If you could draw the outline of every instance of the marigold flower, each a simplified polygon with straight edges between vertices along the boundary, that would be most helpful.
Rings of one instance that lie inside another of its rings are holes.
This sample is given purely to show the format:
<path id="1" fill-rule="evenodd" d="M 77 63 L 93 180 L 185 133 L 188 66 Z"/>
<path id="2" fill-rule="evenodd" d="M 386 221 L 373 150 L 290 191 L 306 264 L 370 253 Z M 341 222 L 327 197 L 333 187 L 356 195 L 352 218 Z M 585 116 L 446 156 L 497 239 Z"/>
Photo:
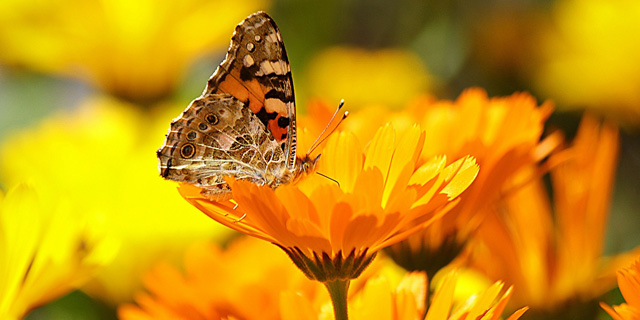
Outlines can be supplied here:
<path id="1" fill-rule="evenodd" d="M 424 270 L 432 277 L 436 272 L 454 259 L 462 249 L 470 235 L 474 232 L 483 219 L 482 209 L 489 205 L 503 193 L 508 191 L 505 187 L 505 182 L 522 170 L 534 164 L 549 153 L 560 142 L 559 135 L 549 136 L 544 142 L 540 142 L 544 123 L 553 109 L 548 102 L 539 107 L 531 95 L 524 93 L 518 93 L 505 97 L 488 98 L 486 92 L 480 89 L 469 89 L 462 93 L 456 101 L 436 101 L 425 98 L 414 103 L 404 117 L 395 117 L 400 121 L 406 122 L 405 118 L 409 117 L 417 120 L 429 134 L 429 138 L 425 142 L 421 157 L 422 161 L 438 154 L 444 154 L 451 158 L 456 158 L 468 154 L 476 158 L 481 169 L 475 181 L 461 196 L 461 202 L 451 212 L 422 231 L 411 236 L 405 241 L 389 248 L 388 252 L 400 264 L 410 270 Z"/>
<path id="2" fill-rule="evenodd" d="M 224 50 L 229 43 L 228 28 L 247 15 L 268 4 L 268 0 L 218 1 L 191 0 L 178 2 L 165 0 L 155 1 L 134 1 L 120 0 L 98 1 L 65 1 L 7 0 L 0 3 L 0 59 L 6 63 L 31 68 L 38 71 L 81 78 L 107 92 L 134 101 L 151 101 L 164 97 L 173 92 L 182 79 L 190 64 L 215 49 Z"/>
<path id="3" fill-rule="evenodd" d="M 188 245 L 195 240 L 221 238 L 228 234 L 226 228 L 220 228 L 182 200 L 180 196 L 167 187 L 170 183 L 158 178 L 153 155 L 166 130 L 166 114 L 152 115 L 138 112 L 135 105 L 125 104 L 108 99 L 93 99 L 87 101 L 75 111 L 51 117 L 38 125 L 7 137 L 0 150 L 0 173 L 3 183 L 11 185 L 24 181 L 32 181 L 39 186 L 39 192 L 45 203 L 54 203 L 61 197 L 69 198 L 68 210 L 75 214 L 75 219 L 83 220 L 91 216 L 99 216 L 103 221 L 106 236 L 123 244 L 112 262 L 97 272 L 96 276 L 84 289 L 90 293 L 112 304 L 130 299 L 134 291 L 141 287 L 140 279 L 142 274 L 160 258 L 177 262 Z"/>
<path id="4" fill-rule="evenodd" d="M 59 297 L 83 285 L 96 271 L 100 267 L 111 261 L 118 245 L 113 241 L 105 238 L 96 227 L 99 223 L 86 216 L 82 219 L 77 219 L 69 209 L 70 205 L 63 200 L 69 200 L 62 196 L 56 201 L 45 201 L 32 186 L 18 185 L 4 195 L 0 192 L 0 275 L 0 318 L 8 320 L 20 320 L 33 309 Z"/>
<path id="5" fill-rule="evenodd" d="M 631 258 L 638 256 L 638 251 L 613 257 L 603 257 L 603 241 L 611 190 L 615 173 L 618 145 L 618 130 L 609 124 L 600 125 L 591 117 L 585 115 L 572 146 L 553 155 L 549 161 L 556 164 L 551 172 L 554 200 L 553 211 L 543 183 L 537 180 L 521 188 L 516 192 L 505 197 L 494 209 L 478 232 L 482 245 L 474 246 L 475 265 L 493 279 L 501 279 L 518 288 L 513 299 L 515 303 L 529 305 L 534 313 L 553 313 L 568 314 L 578 302 L 583 310 L 585 305 L 596 307 L 593 299 L 613 287 L 615 270 L 629 263 Z"/>
<path id="6" fill-rule="evenodd" d="M 138 293 L 135 298 L 137 305 L 127 304 L 121 305 L 118 312 L 121 320 L 162 319 L 224 319 L 228 318 L 247 319 L 282 319 L 278 307 L 281 293 L 290 291 L 302 294 L 312 302 L 319 299 L 323 302 L 328 300 L 327 294 L 319 283 L 308 281 L 277 248 L 267 243 L 247 237 L 234 242 L 223 251 L 219 246 L 211 243 L 201 243 L 195 244 L 187 250 L 184 261 L 184 275 L 174 267 L 164 264 L 157 266 L 143 278 L 148 293 Z M 258 268 L 256 261 L 260 262 Z"/>
<path id="7" fill-rule="evenodd" d="M 640 319 L 640 259 L 637 259 L 631 266 L 619 270 L 617 274 L 618 284 L 620 290 L 627 303 L 611 307 L 602 302 L 600 302 L 601 307 L 615 320 L 636 320 Z"/>
<path id="8" fill-rule="evenodd" d="M 421 166 L 417 165 L 425 134 L 418 126 L 410 127 L 399 136 L 390 124 L 381 128 L 364 152 L 353 134 L 344 132 L 332 136 L 323 151 L 318 171 L 336 181 L 330 180 L 316 175 L 309 177 L 296 186 L 285 185 L 275 189 L 229 178 L 235 204 L 229 201 L 219 203 L 210 200 L 201 194 L 199 188 L 184 184 L 179 189 L 184 198 L 213 219 L 233 229 L 273 243 L 283 249 L 308 278 L 324 282 L 332 295 L 338 294 L 346 307 L 346 292 L 350 280 L 358 277 L 374 258 L 378 250 L 402 240 L 439 217 L 455 203 L 454 199 L 470 185 L 479 170 L 472 157 L 464 157 L 448 165 L 445 157 L 435 157 Z M 346 309 L 336 313 L 346 314 Z"/>
<path id="9" fill-rule="evenodd" d="M 473 158 L 464 157 L 448 166 L 445 157 L 434 158 L 420 167 L 416 166 L 425 136 L 422 130 L 414 126 L 397 137 L 393 126 L 387 125 L 379 130 L 365 152 L 351 133 L 342 132 L 331 137 L 323 151 L 318 171 L 340 183 L 314 175 L 296 186 L 282 186 L 274 190 L 266 186 L 258 186 L 247 182 L 229 180 L 237 207 L 231 202 L 220 203 L 212 201 L 201 195 L 198 188 L 182 184 L 179 189 L 184 198 L 215 220 L 233 229 L 274 243 L 283 248 L 299 264 L 307 263 L 308 258 L 321 267 L 328 260 L 347 258 L 352 262 L 366 262 L 380 249 L 401 240 L 432 221 L 439 209 L 451 207 L 452 202 L 474 179 L 478 169 Z M 351 270 L 332 275 L 300 265 L 310 278 L 321 280 L 336 278 L 355 278 L 360 271 L 358 264 L 340 266 Z M 402 230 L 410 224 L 414 226 L 408 230 Z"/>

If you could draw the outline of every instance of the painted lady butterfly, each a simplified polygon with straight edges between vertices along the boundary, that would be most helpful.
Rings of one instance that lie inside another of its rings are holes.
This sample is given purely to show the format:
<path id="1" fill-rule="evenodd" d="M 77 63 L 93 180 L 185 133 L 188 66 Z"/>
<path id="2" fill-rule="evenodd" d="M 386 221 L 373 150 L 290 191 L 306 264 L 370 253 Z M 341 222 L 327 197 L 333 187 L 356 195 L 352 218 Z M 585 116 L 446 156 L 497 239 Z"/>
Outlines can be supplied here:
<path id="1" fill-rule="evenodd" d="M 202 95 L 191 103 L 181 115 L 172 122 L 163 145 L 157 152 L 160 175 L 166 179 L 184 182 L 203 188 L 202 194 L 217 202 L 231 198 L 231 191 L 223 177 L 228 176 L 276 188 L 281 185 L 293 183 L 303 176 L 314 171 L 317 158 L 310 158 L 308 154 L 301 158 L 296 157 L 296 110 L 290 66 L 279 30 L 274 21 L 265 12 L 257 12 L 244 20 L 236 27 L 225 59 L 210 78 Z"/>

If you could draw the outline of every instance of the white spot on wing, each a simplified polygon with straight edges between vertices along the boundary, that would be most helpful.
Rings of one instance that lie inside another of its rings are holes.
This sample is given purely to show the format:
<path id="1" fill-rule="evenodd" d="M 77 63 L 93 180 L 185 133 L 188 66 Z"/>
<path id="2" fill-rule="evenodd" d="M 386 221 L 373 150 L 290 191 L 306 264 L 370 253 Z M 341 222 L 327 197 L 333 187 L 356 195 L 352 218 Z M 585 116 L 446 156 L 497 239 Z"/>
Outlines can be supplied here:
<path id="1" fill-rule="evenodd" d="M 276 35 L 276 33 L 272 32 L 267 35 L 267 40 L 271 42 L 281 42 L 279 41 L 278 40 L 278 39 Z"/>
<path id="2" fill-rule="evenodd" d="M 219 135 L 217 140 L 220 146 L 223 150 L 228 150 L 235 141 L 234 139 L 227 135 Z"/>
<path id="3" fill-rule="evenodd" d="M 270 62 L 271 61 L 265 60 L 260 63 L 260 70 L 261 74 L 259 75 L 265 75 L 270 74 L 275 72 Z"/>
<path id="4" fill-rule="evenodd" d="M 243 58 L 243 63 L 245 67 L 251 67 L 254 63 L 254 59 L 249 55 L 245 55 L 244 60 Z"/>
<path id="5" fill-rule="evenodd" d="M 271 74 L 282 75 L 284 75 L 291 70 L 289 70 L 289 65 L 280 61 L 276 62 L 265 60 L 260 63 L 260 69 L 258 74 L 259 76 Z"/>

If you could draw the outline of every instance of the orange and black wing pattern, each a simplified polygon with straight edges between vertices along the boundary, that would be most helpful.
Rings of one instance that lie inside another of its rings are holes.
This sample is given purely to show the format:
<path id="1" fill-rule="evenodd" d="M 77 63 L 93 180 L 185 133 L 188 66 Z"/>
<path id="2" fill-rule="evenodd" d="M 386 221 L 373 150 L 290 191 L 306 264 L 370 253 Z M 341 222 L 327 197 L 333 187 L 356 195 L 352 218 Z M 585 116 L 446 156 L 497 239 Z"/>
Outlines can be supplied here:
<path id="1" fill-rule="evenodd" d="M 232 37 L 230 46 L 225 59 L 219 66 L 209 80 L 204 94 L 210 94 L 225 93 L 230 94 L 239 100 L 254 113 L 271 133 L 274 139 L 279 142 L 287 158 L 287 166 L 293 169 L 296 159 L 296 113 L 294 92 L 290 66 L 281 35 L 273 19 L 263 12 L 256 12 L 238 24 Z"/>

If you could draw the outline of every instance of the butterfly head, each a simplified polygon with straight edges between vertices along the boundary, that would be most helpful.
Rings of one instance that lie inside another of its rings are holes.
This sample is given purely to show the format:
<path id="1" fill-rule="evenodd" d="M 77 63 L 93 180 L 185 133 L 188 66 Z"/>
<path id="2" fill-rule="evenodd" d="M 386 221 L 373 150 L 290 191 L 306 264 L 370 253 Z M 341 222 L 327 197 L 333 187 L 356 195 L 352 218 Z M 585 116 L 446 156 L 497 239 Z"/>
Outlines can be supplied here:
<path id="1" fill-rule="evenodd" d="M 299 181 L 301 178 L 314 173 L 316 169 L 317 162 L 321 155 L 319 153 L 316 157 L 312 157 L 308 154 L 303 157 L 297 158 L 293 174 L 295 182 Z"/>

